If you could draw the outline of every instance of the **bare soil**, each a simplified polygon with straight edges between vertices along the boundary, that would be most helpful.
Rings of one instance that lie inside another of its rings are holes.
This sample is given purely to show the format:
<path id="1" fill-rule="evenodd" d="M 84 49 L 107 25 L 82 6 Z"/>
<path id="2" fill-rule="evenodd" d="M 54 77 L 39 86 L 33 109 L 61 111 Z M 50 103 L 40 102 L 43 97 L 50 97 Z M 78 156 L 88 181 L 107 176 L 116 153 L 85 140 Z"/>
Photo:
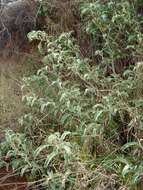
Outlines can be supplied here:
<path id="1" fill-rule="evenodd" d="M 0 190 L 26 190 L 27 188 L 27 182 L 25 178 L 24 177 L 20 177 L 16 176 L 12 170 L 8 170 L 8 172 L 5 168 L 1 168 L 3 169 L 0 169 Z"/>

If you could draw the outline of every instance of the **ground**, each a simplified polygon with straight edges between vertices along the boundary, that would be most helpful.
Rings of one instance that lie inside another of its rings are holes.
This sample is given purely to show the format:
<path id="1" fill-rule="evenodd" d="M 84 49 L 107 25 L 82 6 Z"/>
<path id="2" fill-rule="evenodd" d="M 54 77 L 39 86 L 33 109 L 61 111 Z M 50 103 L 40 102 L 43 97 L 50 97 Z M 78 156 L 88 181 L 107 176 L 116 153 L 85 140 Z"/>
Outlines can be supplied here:
<path id="1" fill-rule="evenodd" d="M 23 55 L 18 58 L 16 57 L 12 57 L 5 59 L 4 58 L 0 58 L 0 137 L 2 140 L 3 134 L 3 130 L 7 128 L 16 129 L 18 128 L 18 125 L 17 118 L 21 116 L 24 109 L 21 99 L 22 97 L 21 89 L 22 79 L 24 75 L 30 73 L 32 69 L 32 64 L 30 67 L 31 62 L 27 61 L 28 57 L 29 56 Z"/>
<path id="2" fill-rule="evenodd" d="M 22 114 L 25 110 L 21 100 L 22 96 L 21 88 L 22 80 L 23 77 L 33 71 L 34 66 L 33 62 L 29 61 L 28 59 L 29 55 L 23 55 L 23 54 L 17 58 L 16 56 L 5 59 L 1 57 L 0 60 L 0 141 L 2 141 L 4 137 L 4 131 L 7 127 L 8 128 L 15 130 L 19 130 L 20 129 L 20 125 L 19 125 L 17 120 Z M 13 176 L 13 172 L 11 171 L 6 171 L 6 169 L 0 169 L 0 190 L 15 189 L 21 189 L 21 190 L 25 189 L 25 179 Z"/>

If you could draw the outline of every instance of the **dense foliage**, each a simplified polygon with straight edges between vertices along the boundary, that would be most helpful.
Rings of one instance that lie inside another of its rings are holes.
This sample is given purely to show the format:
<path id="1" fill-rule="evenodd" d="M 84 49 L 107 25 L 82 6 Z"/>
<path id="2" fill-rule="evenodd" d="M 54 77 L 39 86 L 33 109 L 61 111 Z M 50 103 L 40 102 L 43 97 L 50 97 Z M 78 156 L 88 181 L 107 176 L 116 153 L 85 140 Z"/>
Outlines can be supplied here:
<path id="1" fill-rule="evenodd" d="M 93 63 L 91 59 L 82 57 L 76 38 L 73 37 L 73 32 L 62 33 L 58 37 L 50 35 L 43 31 L 34 31 L 28 34 L 29 39 L 39 41 L 38 49 L 40 54 L 43 58 L 41 68 L 34 74 L 23 79 L 23 102 L 27 107 L 26 114 L 19 119 L 19 122 L 22 127 L 21 132 L 16 133 L 11 130 L 7 130 L 5 140 L 0 147 L 1 166 L 10 166 L 21 175 L 27 175 L 28 179 L 32 181 L 36 180 L 38 185 L 46 189 L 61 190 L 68 189 L 91 190 L 96 189 L 109 190 L 123 190 L 138 189 L 142 181 L 143 170 L 142 153 L 143 148 L 142 143 L 143 102 L 142 98 L 143 94 L 142 83 L 143 66 L 141 62 L 127 69 L 121 74 L 117 74 L 115 69 L 116 61 L 121 59 L 129 57 L 135 61 L 137 57 L 141 59 L 143 39 L 142 30 L 142 15 L 137 13 L 142 5 L 139 1 L 131 1 L 127 0 L 115 2 L 111 0 L 105 1 L 95 0 L 90 2 L 90 0 L 77 3 L 81 16 L 82 28 L 93 40 L 92 48 L 95 48 L 95 55 L 91 55 L 94 61 L 100 55 L 100 61 L 99 65 Z M 103 67 L 111 65 L 113 72 L 108 76 L 104 76 Z"/>

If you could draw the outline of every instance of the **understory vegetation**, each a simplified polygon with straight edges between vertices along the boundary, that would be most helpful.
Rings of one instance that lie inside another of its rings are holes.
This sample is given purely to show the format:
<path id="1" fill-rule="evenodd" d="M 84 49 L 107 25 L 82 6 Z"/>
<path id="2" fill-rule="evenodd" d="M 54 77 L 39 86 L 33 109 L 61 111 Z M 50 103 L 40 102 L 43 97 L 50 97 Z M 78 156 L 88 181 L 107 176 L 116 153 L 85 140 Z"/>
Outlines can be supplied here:
<path id="1" fill-rule="evenodd" d="M 63 1 L 59 2 L 47 1 L 43 1 L 41 5 L 40 14 L 50 20 L 50 24 L 45 25 L 45 30 L 41 31 L 33 31 L 28 34 L 29 40 L 38 42 L 38 53 L 42 61 L 40 68 L 34 73 L 28 77 L 23 78 L 23 84 L 21 88 L 23 93 L 22 101 L 27 108 L 26 111 L 21 118 L 17 118 L 20 126 L 20 132 L 15 132 L 9 129 L 5 133 L 5 139 L 0 146 L 0 167 L 11 167 L 17 174 L 26 176 L 31 185 L 35 185 L 47 190 L 141 190 L 143 185 L 143 95 L 143 65 L 142 61 L 143 41 L 143 2 L 138 0 L 122 0 L 118 1 L 110 0 L 85 0 L 66 2 L 72 14 L 71 26 L 68 18 L 63 27 L 63 32 L 61 29 L 57 30 L 62 24 L 61 20 L 68 17 L 68 11 L 64 13 L 63 18 L 54 14 L 56 9 L 61 14 L 60 5 L 64 5 Z M 89 54 L 83 53 L 83 49 L 87 50 Z M 76 21 L 74 26 L 73 17 Z M 80 34 L 82 39 L 79 39 Z"/>

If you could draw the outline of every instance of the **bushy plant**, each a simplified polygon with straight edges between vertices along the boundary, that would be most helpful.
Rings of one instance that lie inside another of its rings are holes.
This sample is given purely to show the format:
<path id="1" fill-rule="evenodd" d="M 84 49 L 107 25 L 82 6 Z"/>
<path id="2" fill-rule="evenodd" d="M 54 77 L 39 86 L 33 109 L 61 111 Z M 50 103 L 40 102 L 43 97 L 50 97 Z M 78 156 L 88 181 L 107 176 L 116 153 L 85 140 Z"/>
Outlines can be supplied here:
<path id="1" fill-rule="evenodd" d="M 43 66 L 39 69 L 35 75 L 24 78 L 23 91 L 23 101 L 29 108 L 29 112 L 18 120 L 24 128 L 24 134 L 10 131 L 6 132 L 6 141 L 1 144 L 1 158 L 8 157 L 11 161 L 10 165 L 18 172 L 22 175 L 30 172 L 33 178 L 41 181 L 42 185 L 49 189 L 102 189 L 122 189 L 120 188 L 129 189 L 135 186 L 142 178 L 142 146 L 140 136 L 140 132 L 142 125 L 142 103 L 141 99 L 142 93 L 138 93 L 137 89 L 137 85 L 139 81 L 138 74 L 136 74 L 141 69 L 132 70 L 128 70 L 123 74 L 124 79 L 119 76 L 104 77 L 101 70 L 96 66 L 90 66 L 87 59 L 83 59 L 80 55 L 80 51 L 71 33 L 63 33 L 57 38 L 48 35 L 44 32 L 38 31 L 29 34 L 29 38 L 39 40 L 39 50 L 43 56 Z M 8 163 L 3 161 L 0 164 L 5 165 Z"/>
<path id="2" fill-rule="evenodd" d="M 90 60 L 82 56 L 77 42 L 71 33 L 63 33 L 57 37 L 48 35 L 45 31 L 34 31 L 28 34 L 29 39 L 39 41 L 38 49 L 43 58 L 41 68 L 34 74 L 24 78 L 22 87 L 23 95 L 22 101 L 27 107 L 26 114 L 19 118 L 19 122 L 22 128 L 21 132 L 17 133 L 10 130 L 6 131 L 6 136 L 5 141 L 1 143 L 0 147 L 1 167 L 5 166 L 13 168 L 18 174 L 27 175 L 28 179 L 39 185 L 47 189 L 60 190 L 90 190 L 97 189 L 107 190 L 136 189 L 137 185 L 141 183 L 143 175 L 142 151 L 143 147 L 142 144 L 143 100 L 142 102 L 143 91 L 141 87 L 143 70 L 142 63 L 138 64 L 135 68 L 126 70 L 122 75 L 111 75 L 105 78 L 102 68 L 94 64 L 90 64 Z M 142 45 L 142 37 L 140 21 L 137 22 L 136 10 L 138 6 L 137 1 L 90 1 L 81 2 L 81 14 L 86 30 L 93 38 L 93 44 L 96 49 L 95 56 L 100 54 L 102 63 L 114 65 L 115 61 L 123 57 L 140 57 Z"/>
<path id="3" fill-rule="evenodd" d="M 116 70 L 116 63 L 122 64 L 122 62 L 128 63 L 128 61 L 139 59 L 142 55 L 142 43 L 143 39 L 142 30 L 142 13 L 140 10 L 142 3 L 137 0 L 129 1 L 130 0 L 112 1 L 113 0 L 105 1 L 96 0 L 92 1 L 81 1 L 81 15 L 83 22 L 84 27 L 87 33 L 91 36 L 93 40 L 93 44 L 95 48 L 95 57 L 99 56 L 102 61 L 104 65 L 112 65 L 112 69 L 115 74 Z"/>

